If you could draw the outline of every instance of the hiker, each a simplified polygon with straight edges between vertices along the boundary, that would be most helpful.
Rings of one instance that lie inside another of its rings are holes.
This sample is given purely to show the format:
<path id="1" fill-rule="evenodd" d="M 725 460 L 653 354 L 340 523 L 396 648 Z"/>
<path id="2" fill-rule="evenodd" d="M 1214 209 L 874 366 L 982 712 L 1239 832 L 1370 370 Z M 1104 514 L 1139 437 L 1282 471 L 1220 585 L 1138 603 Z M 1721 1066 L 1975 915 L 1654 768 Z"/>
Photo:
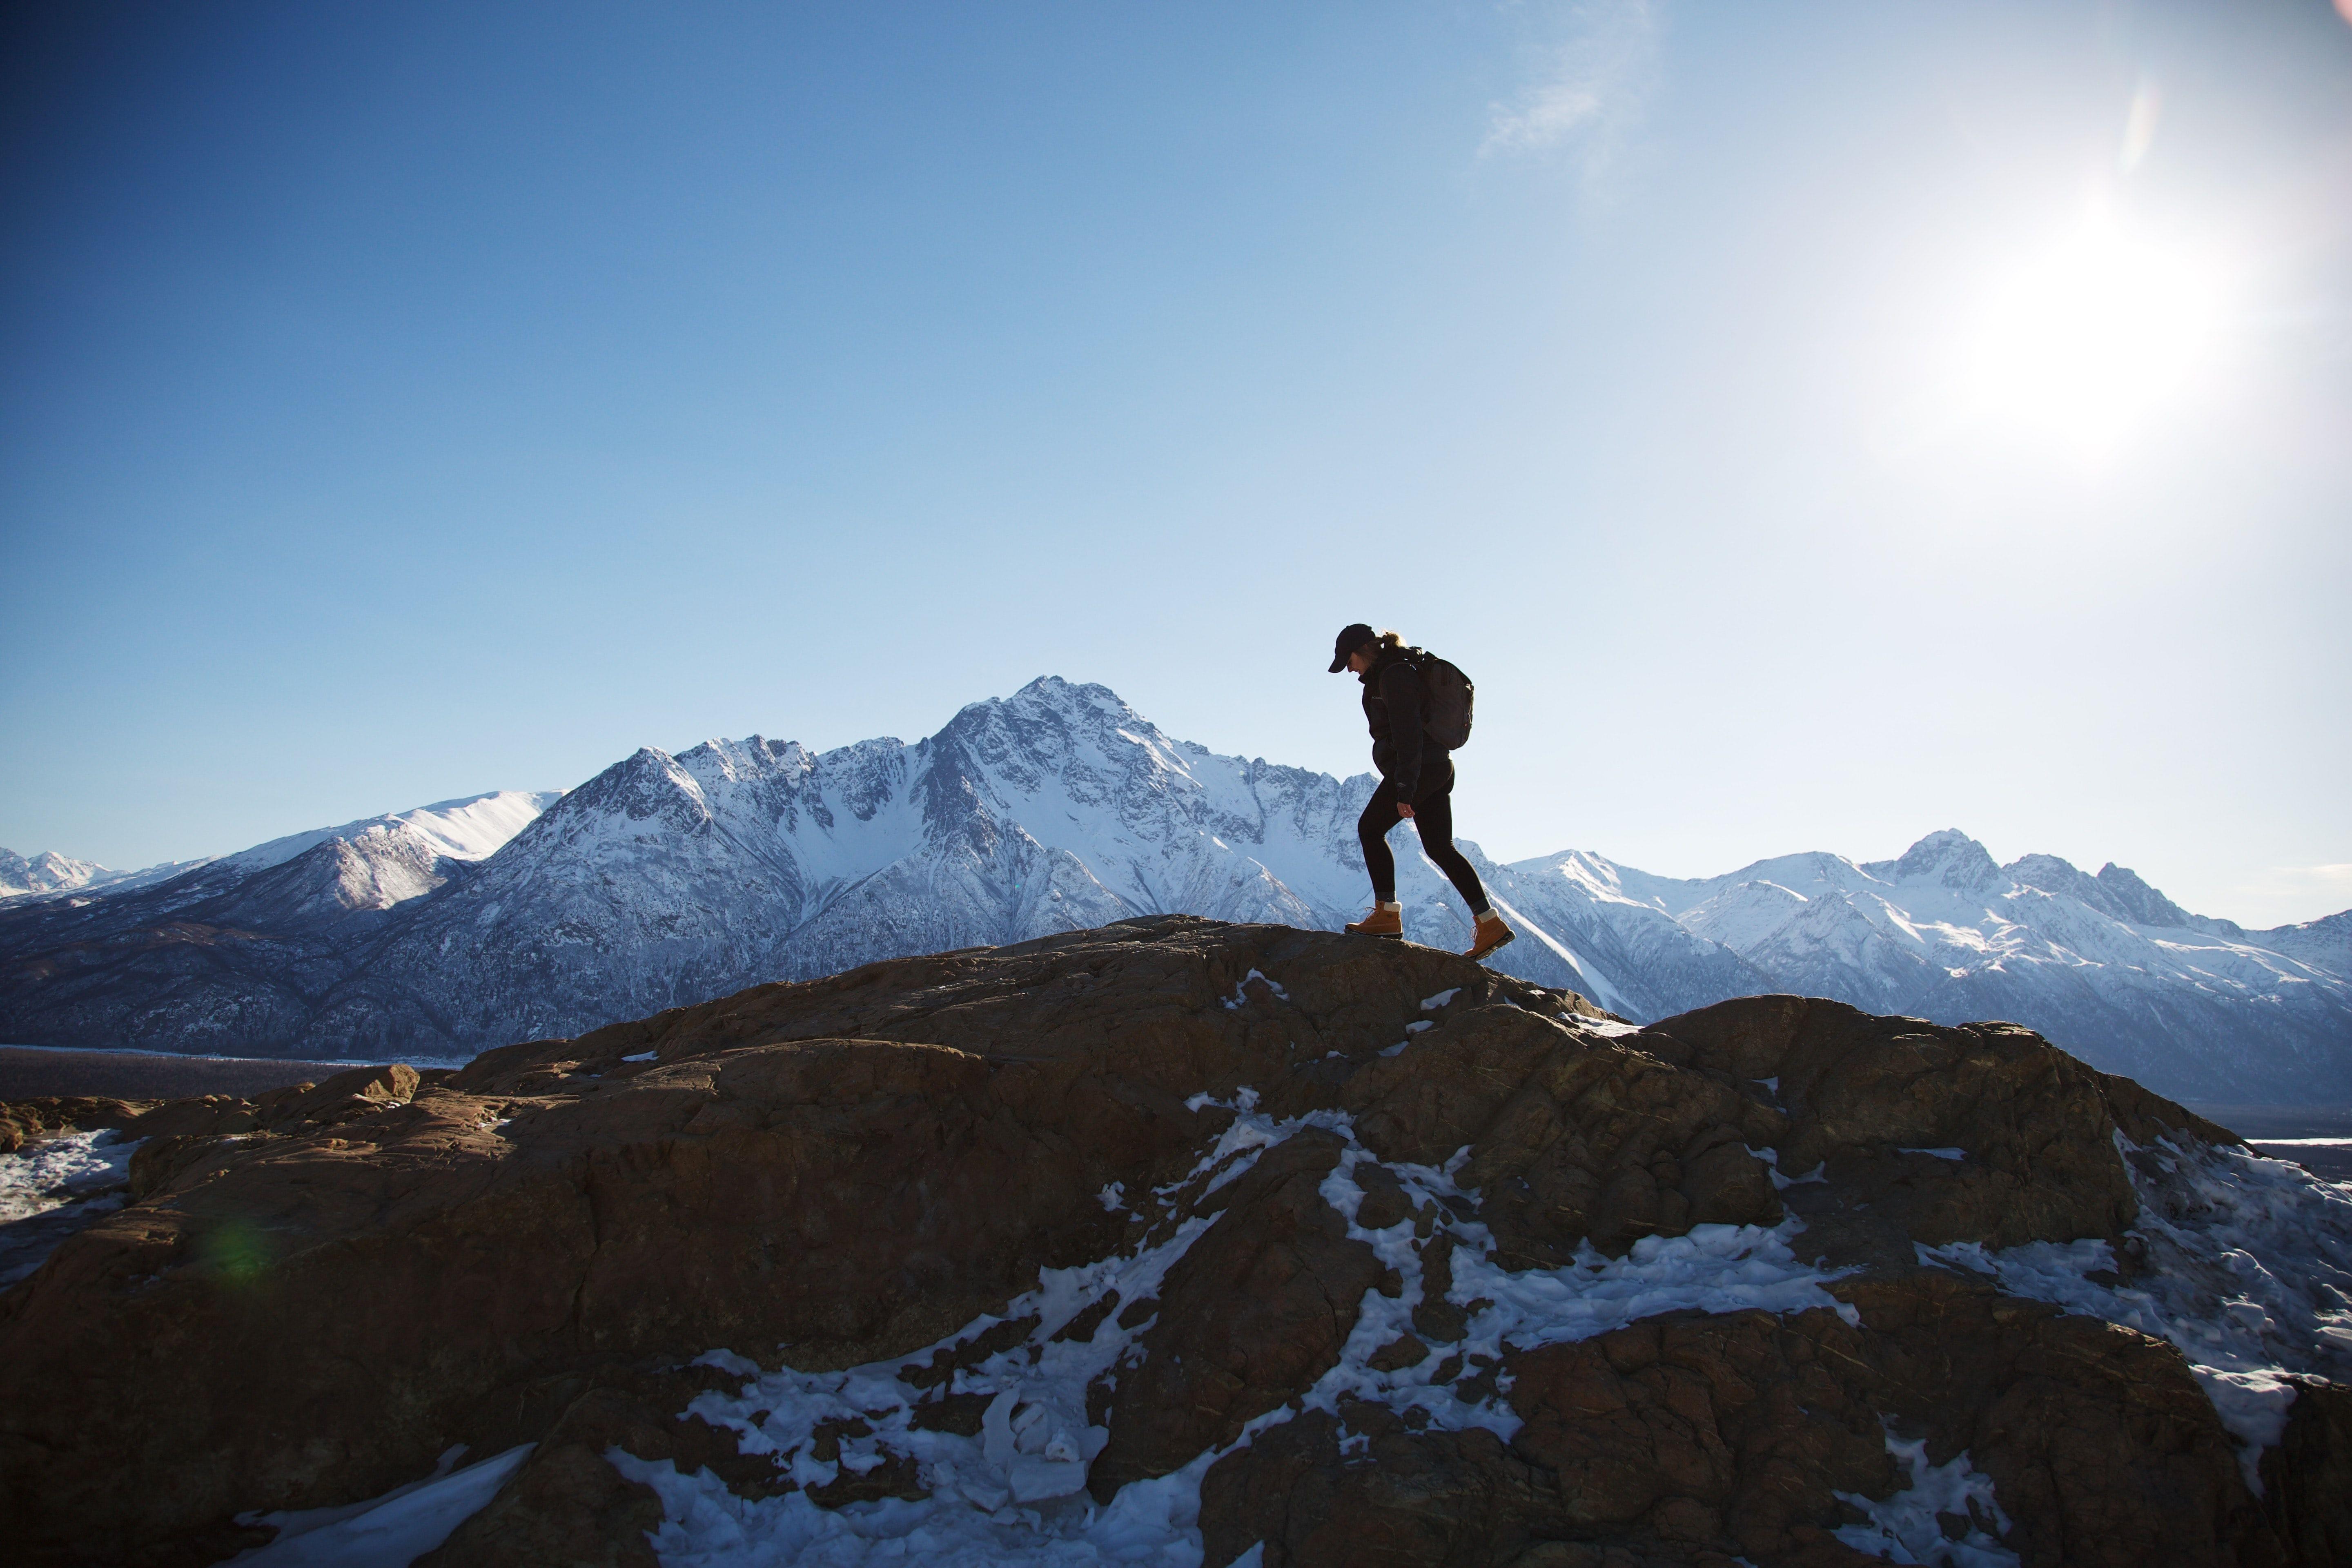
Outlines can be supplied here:
<path id="1" fill-rule="evenodd" d="M 1396 899 L 1394 861 L 1385 838 L 1402 819 L 1413 820 L 1427 857 L 1442 869 L 1470 908 L 1475 922 L 1473 942 L 1465 956 L 1477 961 L 1514 940 L 1516 934 L 1491 908 L 1476 872 L 1453 843 L 1451 805 L 1454 770 L 1450 752 L 1424 730 L 1426 698 L 1423 671 L 1429 656 L 1407 647 L 1394 631 L 1378 632 L 1358 622 L 1338 633 L 1329 673 L 1350 670 L 1360 677 L 1381 782 L 1358 823 L 1359 837 L 1375 895 L 1374 906 L 1363 921 L 1344 927 L 1350 933 L 1402 937 L 1402 905 Z"/>

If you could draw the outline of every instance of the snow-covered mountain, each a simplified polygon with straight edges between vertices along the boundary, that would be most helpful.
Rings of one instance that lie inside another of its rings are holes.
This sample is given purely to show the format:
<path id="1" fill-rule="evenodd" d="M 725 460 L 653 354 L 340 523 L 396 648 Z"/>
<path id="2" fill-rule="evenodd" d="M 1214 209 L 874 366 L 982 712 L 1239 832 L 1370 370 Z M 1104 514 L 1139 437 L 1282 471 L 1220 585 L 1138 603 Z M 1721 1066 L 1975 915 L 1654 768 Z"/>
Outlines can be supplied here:
<path id="1" fill-rule="evenodd" d="M 568 1034 L 772 980 L 807 977 L 904 953 L 1009 942 L 1157 910 L 1331 928 L 1360 913 L 1369 894 L 1352 824 L 1373 783 L 1218 754 L 1165 735 L 1106 689 L 1049 679 L 964 710 L 929 740 L 873 740 L 824 753 L 760 737 L 634 754 L 562 797 L 501 795 L 280 839 L 131 894 L 37 903 L 0 913 L 0 1038 L 344 1056 L 455 1056 L 515 1039 Z M 1759 990 L 1801 991 L 1948 1022 L 2000 1016 L 2028 1024 L 2100 1065 L 2195 1099 L 2352 1098 L 2352 974 L 2345 916 L 2263 934 L 2187 914 L 2120 868 L 2090 876 L 2049 856 L 2000 867 L 1962 834 L 1940 833 L 1891 863 L 1790 856 L 1705 881 L 1657 878 L 1581 850 L 1498 867 L 1465 846 L 1525 935 L 1496 965 L 1645 1020 Z M 1468 934 L 1457 900 L 1418 854 L 1400 854 L 1409 934 L 1459 947 Z"/>
<path id="2" fill-rule="evenodd" d="M 1949 829 L 1926 837 L 1895 860 L 1859 863 L 1821 852 L 1768 859 L 1715 879 L 1686 880 L 1655 877 L 1578 852 L 1511 867 L 1519 885 L 1549 879 L 1557 886 L 1550 900 L 1525 893 L 1531 909 L 1596 907 L 1629 921 L 1658 915 L 1738 954 L 1776 990 L 1832 996 L 1877 1012 L 1916 1016 L 1945 1023 L 1993 1017 L 2025 1023 L 2099 1066 L 2196 1099 L 2239 1100 L 2298 1090 L 2352 1100 L 2352 975 L 2346 916 L 2263 933 L 2184 912 L 2129 870 L 2109 864 L 2094 878 L 2055 856 L 2029 855 L 2003 868 L 1966 834 Z"/>
<path id="3" fill-rule="evenodd" d="M 124 891 L 160 881 L 205 862 L 194 861 L 173 863 L 125 872 L 47 851 L 27 858 L 0 847 L 0 901 L 64 896 L 86 889 Z"/>
<path id="4" fill-rule="evenodd" d="M 19 1041 L 280 1054 L 307 1047 L 321 1002 L 359 968 L 398 915 L 490 856 L 561 794 L 496 792 L 276 839 L 236 854 L 202 860 L 152 883 L 25 900 L 0 910 L 0 1037 Z M 421 1054 L 448 1049 L 435 1040 Z"/>
<path id="5" fill-rule="evenodd" d="M 374 862 L 408 865 L 368 894 L 354 890 L 353 897 L 374 900 L 371 907 L 384 907 L 437 886 L 418 865 L 432 860 L 471 861 L 488 858 L 562 793 L 503 791 L 454 800 L 280 837 L 231 855 L 171 862 L 132 870 L 119 870 L 47 852 L 27 859 L 0 848 L 0 900 L 52 898 L 84 892 L 128 893 L 211 867 L 215 874 L 205 886 L 215 888 L 284 863 L 320 845 L 338 840 L 358 847 L 338 862 L 349 862 L 363 882 L 378 882 L 376 873 L 356 868 Z"/>

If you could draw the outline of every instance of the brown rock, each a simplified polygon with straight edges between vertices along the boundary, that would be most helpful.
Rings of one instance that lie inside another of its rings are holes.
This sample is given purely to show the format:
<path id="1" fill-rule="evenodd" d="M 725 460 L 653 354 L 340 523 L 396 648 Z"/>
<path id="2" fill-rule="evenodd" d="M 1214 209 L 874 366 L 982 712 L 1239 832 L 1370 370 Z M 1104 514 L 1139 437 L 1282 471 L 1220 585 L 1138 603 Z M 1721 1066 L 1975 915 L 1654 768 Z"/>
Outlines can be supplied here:
<path id="1" fill-rule="evenodd" d="M 1773 1115 L 1724 1087 L 1612 1041 L 1575 1035 L 1515 1005 L 1466 1006 L 1457 1000 L 1443 1026 L 1416 1039 L 1411 1051 L 1370 1065 L 1347 1083 L 1344 1103 L 1358 1113 L 1361 1137 L 1381 1158 L 1440 1165 L 1465 1144 L 1475 1152 L 1459 1179 L 1485 1194 L 1483 1213 L 1507 1267 L 1557 1267 L 1570 1260 L 1581 1241 L 1618 1253 L 1646 1234 L 1680 1234 L 1697 1223 L 1776 1223 L 1780 1212 L 1765 1163 L 1747 1152 L 1746 1141 L 1770 1143 L 1779 1124 Z"/>
<path id="2" fill-rule="evenodd" d="M 1365 1230 L 1383 1230 L 1407 1218 L 1412 1209 L 1399 1178 L 1383 1166 L 1365 1161 L 1358 1165 L 1353 1176 L 1364 1194 L 1354 1221 Z"/>
<path id="3" fill-rule="evenodd" d="M 2352 1563 L 2352 1518 L 2346 1500 L 2352 1498 L 2352 1389 L 2315 1380 L 2297 1379 L 2297 1393 L 2280 1444 L 2263 1457 L 2263 1509 L 2294 1560 L 2311 1564 Z"/>
<path id="4" fill-rule="evenodd" d="M 208 1159 L 223 1163 L 236 1151 L 218 1135 L 202 1134 L 194 1135 L 150 1135 L 133 1153 L 127 1176 L 132 1199 L 142 1199 L 184 1180 Z"/>
<path id="5" fill-rule="evenodd" d="M 1783 1173 L 1793 1176 L 1822 1165 L 1849 1205 L 1864 1203 L 1909 1244 L 1974 1240 L 2006 1247 L 2030 1241 L 2119 1236 L 2137 1215 L 2137 1200 L 2111 1140 L 2110 1079 L 2014 1025 L 1981 1024 L 1947 1029 L 1913 1019 L 1876 1017 L 1834 1001 L 1770 996 L 1728 1002 L 1663 1021 L 1632 1040 L 1664 1059 L 1692 1067 L 1764 1102 L 1763 1079 L 1775 1079 L 1786 1129 L 1774 1139 Z M 2132 1085 L 2131 1110 L 2145 1119 L 2161 1106 L 2182 1126 L 2196 1119 Z M 1962 1149 L 1959 1162 L 1902 1150 Z"/>
<path id="6" fill-rule="evenodd" d="M 209 1095 L 160 1104 L 134 1119 L 124 1127 L 128 1136 L 142 1139 L 206 1137 L 252 1131 L 262 1124 L 253 1101 L 226 1095 Z M 303 1085 L 288 1093 L 289 1099 L 309 1086 Z"/>
<path id="7" fill-rule="evenodd" d="M 1386 1407 L 1350 1403 L 1342 1405 L 1339 1417 L 1313 1411 L 1264 1432 L 1247 1447 L 1218 1462 L 1203 1480 L 1201 1521 L 1205 1568 L 1221 1568 L 1262 1541 L 1264 1568 L 1400 1568 L 1428 1563 L 1471 1568 L 1511 1563 L 1529 1540 L 1527 1521 L 1543 1511 L 1542 1479 L 1487 1431 L 1411 1433 Z M 1369 1439 L 1343 1455 L 1342 1436 Z"/>
<path id="8" fill-rule="evenodd" d="M 148 1103 L 93 1097 L 41 1097 L 12 1101 L 0 1101 L 0 1154 L 17 1152 L 26 1143 L 65 1132 L 123 1127 L 148 1109 Z"/>
<path id="9" fill-rule="evenodd" d="M 1389 1341 L 1375 1351 L 1366 1360 L 1366 1364 L 1377 1372 L 1387 1373 L 1420 1364 L 1430 1353 L 1427 1345 L 1412 1334 L 1403 1334 Z"/>
<path id="10" fill-rule="evenodd" d="M 1438 1231 L 1420 1247 L 1423 1299 L 1413 1309 L 1412 1323 L 1422 1338 L 1445 1344 L 1459 1342 L 1466 1331 L 1467 1315 L 1464 1309 L 1445 1299 L 1453 1286 L 1451 1257 L 1456 1240 L 1450 1231 Z"/>
<path id="11" fill-rule="evenodd" d="M 909 1425 L 919 1429 L 945 1432 L 964 1436 L 978 1436 L 982 1432 L 984 1414 L 995 1395 L 988 1394 L 943 1394 L 916 1405 L 910 1414 Z"/>

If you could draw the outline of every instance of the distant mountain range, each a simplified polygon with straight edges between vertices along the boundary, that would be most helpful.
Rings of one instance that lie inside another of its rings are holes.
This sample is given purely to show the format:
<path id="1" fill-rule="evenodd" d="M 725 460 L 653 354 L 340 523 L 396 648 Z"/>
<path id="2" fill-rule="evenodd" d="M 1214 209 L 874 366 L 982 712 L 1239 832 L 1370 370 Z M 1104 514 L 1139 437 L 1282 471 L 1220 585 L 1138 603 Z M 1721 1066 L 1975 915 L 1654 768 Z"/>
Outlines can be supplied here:
<path id="1" fill-rule="evenodd" d="M 1331 929 L 1360 913 L 1369 895 L 1352 825 L 1374 783 L 1217 754 L 1164 734 L 1105 688 L 1049 679 L 964 710 L 929 740 L 872 740 L 823 753 L 755 736 L 671 754 L 646 748 L 568 794 L 492 794 L 287 837 L 217 860 L 120 874 L 53 856 L 0 860 L 13 899 L 0 906 L 0 1038 L 26 1042 L 336 1057 L 453 1058 L 518 1039 L 571 1034 L 771 980 L 808 977 L 905 953 L 1008 942 L 1159 910 Z M 2029 1025 L 2094 1064 L 2186 1099 L 2352 1100 L 2352 912 L 2263 932 L 2186 913 L 2129 871 L 2032 855 L 2003 868 L 1965 834 L 1945 830 L 1889 862 L 1797 854 L 1699 881 L 1658 878 L 1582 850 L 1500 866 L 1465 847 L 1523 935 L 1496 966 L 1645 1021 L 1744 993 L 1797 991 L 1945 1023 L 1999 1017 Z M 1464 946 L 1467 921 L 1432 867 L 1400 857 L 1410 936 Z"/>
<path id="2" fill-rule="evenodd" d="M 204 863 L 200 861 L 173 863 L 139 871 L 121 871 L 47 851 L 28 858 L 0 848 L 0 907 L 5 907 L 5 900 L 79 891 L 122 890 L 151 884 Z"/>

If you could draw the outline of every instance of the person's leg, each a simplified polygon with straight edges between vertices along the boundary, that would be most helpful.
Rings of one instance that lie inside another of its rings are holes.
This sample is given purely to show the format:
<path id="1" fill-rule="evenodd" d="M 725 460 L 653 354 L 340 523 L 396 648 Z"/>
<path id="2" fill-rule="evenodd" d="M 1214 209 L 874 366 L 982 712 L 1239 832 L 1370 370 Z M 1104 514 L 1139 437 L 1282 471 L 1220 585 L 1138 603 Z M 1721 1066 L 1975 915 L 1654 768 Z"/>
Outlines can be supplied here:
<path id="1" fill-rule="evenodd" d="M 1474 868 L 1453 844 L 1450 788 L 1415 804 L 1415 820 L 1426 855 L 1444 874 L 1467 904 L 1474 917 L 1489 910 L 1489 901 Z"/>
<path id="2" fill-rule="evenodd" d="M 1357 824 L 1360 842 L 1378 904 L 1396 902 L 1396 879 L 1394 861 L 1385 837 L 1399 821 L 1395 792 L 1386 781 L 1381 782 Z"/>

